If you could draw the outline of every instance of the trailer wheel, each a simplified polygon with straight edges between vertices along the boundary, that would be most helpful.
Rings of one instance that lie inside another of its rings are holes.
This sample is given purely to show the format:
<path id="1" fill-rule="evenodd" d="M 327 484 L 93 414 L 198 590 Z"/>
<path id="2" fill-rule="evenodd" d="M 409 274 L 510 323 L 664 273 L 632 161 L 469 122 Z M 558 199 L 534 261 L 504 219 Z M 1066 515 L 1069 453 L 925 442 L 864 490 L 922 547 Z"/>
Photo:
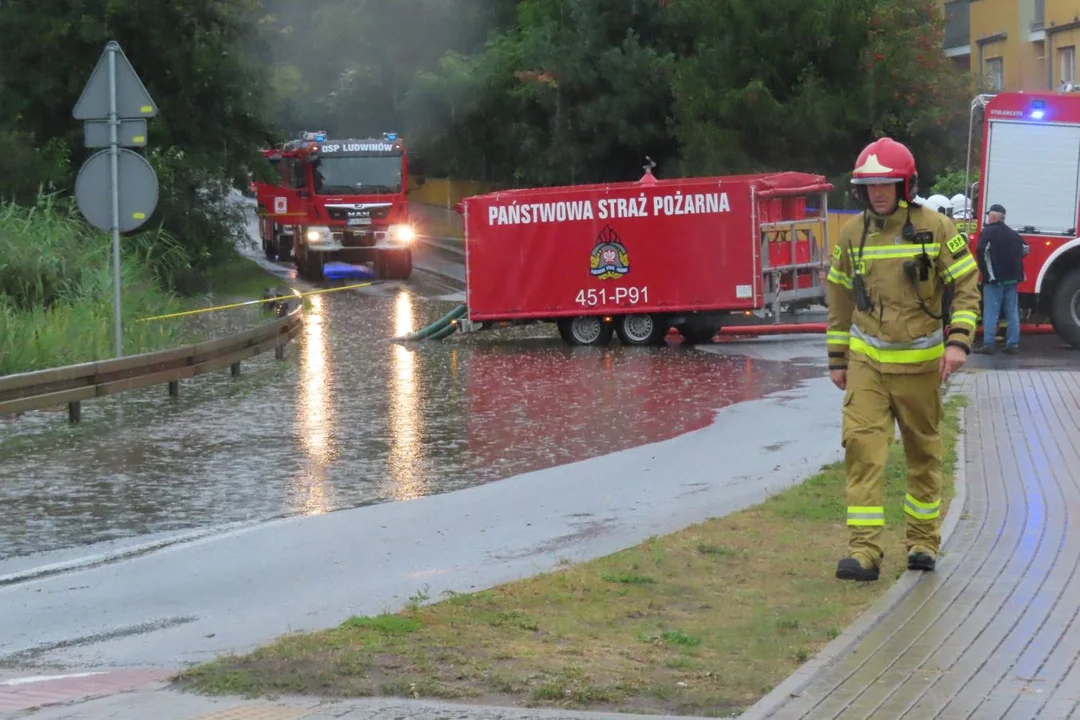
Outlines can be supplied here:
<path id="1" fill-rule="evenodd" d="M 1050 312 L 1052 324 L 1056 333 L 1074 348 L 1080 348 L 1080 268 L 1075 268 L 1068 273 L 1058 284 L 1054 292 Z"/>
<path id="2" fill-rule="evenodd" d="M 561 337 L 570 345 L 581 346 L 606 346 L 610 341 L 613 333 L 613 329 L 610 323 L 606 322 L 599 316 L 578 316 L 580 317 L 558 319 L 557 323 Z"/>
<path id="3" fill-rule="evenodd" d="M 624 345 L 647 346 L 660 344 L 666 334 L 667 329 L 660 320 L 660 316 L 644 314 L 622 315 L 617 318 L 615 328 L 620 340 Z"/>

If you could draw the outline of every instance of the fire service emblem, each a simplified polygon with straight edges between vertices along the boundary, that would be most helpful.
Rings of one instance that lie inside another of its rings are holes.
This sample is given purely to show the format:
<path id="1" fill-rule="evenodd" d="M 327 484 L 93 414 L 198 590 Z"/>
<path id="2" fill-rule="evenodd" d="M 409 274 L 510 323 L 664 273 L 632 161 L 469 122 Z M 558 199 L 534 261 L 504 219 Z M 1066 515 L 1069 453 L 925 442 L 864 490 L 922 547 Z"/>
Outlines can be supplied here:
<path id="1" fill-rule="evenodd" d="M 590 263 L 590 271 L 592 275 L 602 280 L 614 279 L 624 276 L 629 270 L 629 260 L 628 253 L 620 238 L 610 226 L 605 226 L 598 237 L 597 242 L 591 252 Z"/>

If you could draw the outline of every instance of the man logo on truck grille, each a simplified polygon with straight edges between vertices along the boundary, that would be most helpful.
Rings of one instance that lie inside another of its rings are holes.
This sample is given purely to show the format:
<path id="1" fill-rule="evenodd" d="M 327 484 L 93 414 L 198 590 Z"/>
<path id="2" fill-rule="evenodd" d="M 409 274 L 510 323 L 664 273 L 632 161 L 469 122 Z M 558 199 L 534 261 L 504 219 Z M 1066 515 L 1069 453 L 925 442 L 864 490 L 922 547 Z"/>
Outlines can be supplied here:
<path id="1" fill-rule="evenodd" d="M 619 278 L 629 272 L 629 262 L 628 253 L 620 238 L 609 226 L 605 226 L 598 238 L 596 244 L 591 252 L 590 269 L 591 274 L 602 280 Z"/>

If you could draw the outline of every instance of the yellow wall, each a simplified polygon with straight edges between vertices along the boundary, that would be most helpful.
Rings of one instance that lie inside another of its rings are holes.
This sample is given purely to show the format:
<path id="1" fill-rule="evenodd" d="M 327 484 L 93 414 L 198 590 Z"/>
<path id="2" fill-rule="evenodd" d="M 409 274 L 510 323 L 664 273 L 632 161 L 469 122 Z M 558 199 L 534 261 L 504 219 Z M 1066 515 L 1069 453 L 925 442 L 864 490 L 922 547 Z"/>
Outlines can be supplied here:
<path id="1" fill-rule="evenodd" d="M 451 208 L 461 200 L 466 197 L 490 192 L 497 188 L 493 185 L 474 181 L 427 178 L 425 184 L 421 187 L 410 190 L 409 195 L 410 201 L 428 204 L 445 208 Z"/>
<path id="2" fill-rule="evenodd" d="M 1030 40 L 1030 25 L 1033 18 L 1032 0 L 977 0 L 970 4 L 971 46 L 970 64 L 971 71 L 976 74 L 985 73 L 988 60 L 999 57 L 1003 59 L 1004 89 L 1011 90 L 1044 88 L 1046 84 L 1042 42 Z M 1005 39 L 986 43 L 982 46 L 980 68 L 980 48 L 977 40 L 1001 33 L 1008 35 Z"/>
<path id="3" fill-rule="evenodd" d="M 1046 58 L 1046 47 L 1042 39 L 1032 39 L 1035 0 L 970 0 L 970 55 L 968 59 L 970 71 L 977 76 L 986 73 L 988 60 L 1002 57 L 1004 90 L 1036 90 L 1055 89 L 1061 80 L 1059 49 L 1066 46 L 1080 47 L 1080 30 L 1076 29 L 1054 33 L 1052 37 L 1050 57 Z M 1062 25 L 1080 20 L 1080 0 L 1044 0 L 1044 26 Z M 1007 38 L 984 43 L 980 50 L 979 39 L 1005 33 Z M 1048 84 L 1047 59 L 1054 74 L 1052 84 Z M 946 0 L 938 0 L 937 5 L 943 12 Z"/>
<path id="4" fill-rule="evenodd" d="M 1055 25 L 1060 26 L 1073 23 L 1080 19 L 1080 0 L 1046 0 L 1045 11 L 1045 26 L 1051 28 Z M 1064 47 L 1071 46 L 1075 48 L 1080 47 L 1080 29 L 1071 29 L 1052 34 L 1050 42 L 1051 50 L 1050 62 L 1053 74 L 1053 87 L 1056 89 L 1062 79 L 1061 74 L 1061 62 L 1058 50 Z M 1076 61 L 1074 52 L 1074 84 L 1080 77 L 1077 73 Z"/>

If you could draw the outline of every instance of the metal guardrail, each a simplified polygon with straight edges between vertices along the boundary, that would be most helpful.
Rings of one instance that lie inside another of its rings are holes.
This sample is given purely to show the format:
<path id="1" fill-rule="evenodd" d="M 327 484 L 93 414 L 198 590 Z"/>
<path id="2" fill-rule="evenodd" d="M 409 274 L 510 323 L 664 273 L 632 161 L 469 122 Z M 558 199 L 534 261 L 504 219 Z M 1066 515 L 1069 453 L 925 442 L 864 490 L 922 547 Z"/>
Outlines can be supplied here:
<path id="1" fill-rule="evenodd" d="M 299 303 L 293 310 L 272 322 L 219 339 L 162 351 L 0 377 L 0 415 L 16 413 L 68 404 L 70 423 L 78 423 L 81 419 L 81 401 L 161 384 L 168 383 L 169 398 L 179 397 L 179 381 L 228 367 L 234 377 L 239 375 L 241 362 L 271 350 L 278 360 L 283 360 L 285 345 L 297 335 L 303 323 L 303 305 Z"/>

